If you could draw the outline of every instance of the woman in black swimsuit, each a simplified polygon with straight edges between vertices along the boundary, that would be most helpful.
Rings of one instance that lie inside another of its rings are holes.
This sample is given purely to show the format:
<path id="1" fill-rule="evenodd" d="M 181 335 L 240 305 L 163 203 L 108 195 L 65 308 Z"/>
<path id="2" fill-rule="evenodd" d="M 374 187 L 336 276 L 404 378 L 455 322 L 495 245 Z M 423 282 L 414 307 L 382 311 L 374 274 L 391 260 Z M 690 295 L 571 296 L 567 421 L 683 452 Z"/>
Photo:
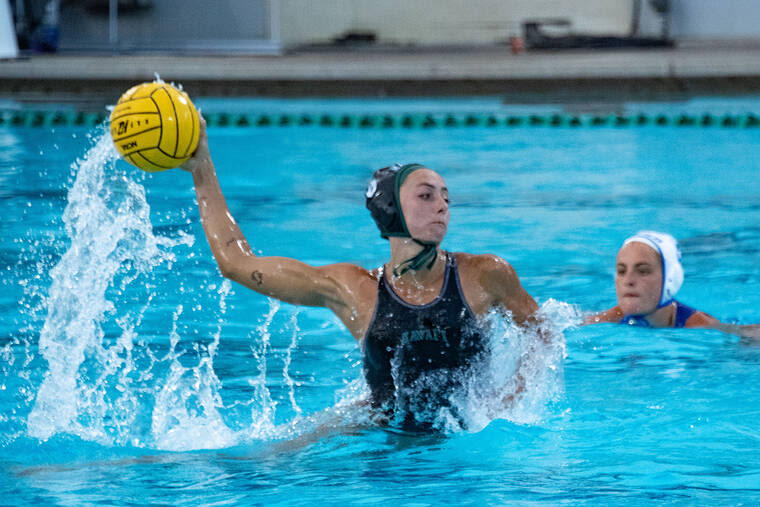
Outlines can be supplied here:
<path id="1" fill-rule="evenodd" d="M 255 256 L 229 210 L 219 185 L 208 147 L 204 120 L 196 154 L 182 166 L 193 175 L 201 220 L 213 253 L 223 275 L 257 292 L 292 304 L 327 307 L 338 316 L 363 349 L 365 375 L 372 394 L 371 404 L 402 423 L 414 418 L 423 425 L 430 422 L 428 415 L 418 413 L 420 406 L 433 404 L 445 408 L 450 391 L 462 380 L 460 374 L 485 352 L 484 335 L 478 319 L 494 309 L 501 310 L 521 326 L 535 325 L 537 303 L 523 288 L 513 268 L 499 256 L 444 252 L 438 247 L 446 235 L 449 219 L 448 189 L 442 177 L 432 170 L 417 164 L 384 168 L 376 172 L 367 191 L 367 205 L 383 236 L 390 243 L 390 259 L 383 267 L 369 271 L 357 265 L 345 263 L 314 267 L 289 258 Z M 518 377 L 516 392 L 498 394 L 506 401 L 522 391 L 523 384 Z"/>

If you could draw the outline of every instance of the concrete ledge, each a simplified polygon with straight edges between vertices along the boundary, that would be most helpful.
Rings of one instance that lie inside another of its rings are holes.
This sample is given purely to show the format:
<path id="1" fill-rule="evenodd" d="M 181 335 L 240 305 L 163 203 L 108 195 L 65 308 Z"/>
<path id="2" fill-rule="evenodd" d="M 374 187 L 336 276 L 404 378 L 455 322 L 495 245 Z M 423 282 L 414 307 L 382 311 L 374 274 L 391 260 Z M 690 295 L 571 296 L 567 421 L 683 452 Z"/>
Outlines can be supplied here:
<path id="1" fill-rule="evenodd" d="M 192 97 L 392 97 L 480 95 L 503 97 L 505 101 L 520 103 L 572 102 L 588 100 L 612 100 L 623 101 L 646 100 L 666 100 L 702 95 L 736 95 L 756 93 L 760 88 L 760 77 L 754 78 L 732 76 L 717 78 L 643 78 L 595 79 L 483 79 L 388 80 L 218 80 L 166 79 L 181 83 Z M 23 79 L 0 79 L 0 97 L 26 102 L 92 103 L 91 108 L 99 109 L 108 104 L 114 104 L 128 87 L 141 81 L 141 79 L 85 80 L 60 79 L 53 82 Z"/>
<path id="2" fill-rule="evenodd" d="M 347 96 L 517 94 L 569 93 L 574 94 L 618 93 L 630 96 L 664 93 L 752 93 L 760 88 L 760 47 L 747 47 L 536 52 L 513 55 L 503 46 L 463 50 L 407 50 L 377 51 L 345 50 L 301 51 L 280 56 L 66 55 L 33 55 L 27 58 L 0 62 L 0 95 L 21 98 L 36 95 L 90 95 L 96 100 L 118 96 L 129 85 L 154 79 L 156 74 L 167 81 L 180 83 L 195 96 Z"/>

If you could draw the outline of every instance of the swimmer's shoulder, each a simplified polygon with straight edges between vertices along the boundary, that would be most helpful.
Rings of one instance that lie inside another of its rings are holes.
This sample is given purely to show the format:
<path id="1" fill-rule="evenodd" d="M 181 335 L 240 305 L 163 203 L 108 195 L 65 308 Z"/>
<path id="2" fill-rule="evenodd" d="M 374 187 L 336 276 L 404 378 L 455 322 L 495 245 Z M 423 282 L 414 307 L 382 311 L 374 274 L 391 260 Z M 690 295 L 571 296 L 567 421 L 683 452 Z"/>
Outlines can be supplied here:
<path id="1" fill-rule="evenodd" d="M 684 327 L 688 328 L 697 327 L 714 327 L 722 325 L 719 320 L 704 312 L 697 310 L 685 321 Z"/>
<path id="2" fill-rule="evenodd" d="M 494 308 L 510 311 L 516 323 L 522 324 L 532 317 L 538 308 L 536 302 L 524 288 L 515 270 L 509 262 L 499 256 L 491 254 L 467 254 L 457 253 L 456 257 L 460 270 L 460 280 L 464 296 L 472 311 L 477 315 L 483 315 Z"/>
<path id="3" fill-rule="evenodd" d="M 519 283 L 516 272 L 509 262 L 499 256 L 491 254 L 471 254 L 460 252 L 455 252 L 454 255 L 461 278 L 476 279 L 482 282 L 485 282 L 492 279 L 500 283 L 511 282 L 515 282 Z"/>
<path id="4" fill-rule="evenodd" d="M 587 316 L 584 320 L 584 324 L 609 323 L 619 323 L 624 316 L 623 312 L 618 305 L 614 307 L 609 309 L 598 313 Z"/>
<path id="5" fill-rule="evenodd" d="M 523 290 L 519 279 L 513 267 L 505 260 L 498 256 L 490 254 L 478 254 L 456 253 L 455 256 L 459 272 L 459 279 L 466 299 L 475 313 L 479 314 L 489 310 L 493 305 L 510 299 L 516 294 L 520 294 Z"/>

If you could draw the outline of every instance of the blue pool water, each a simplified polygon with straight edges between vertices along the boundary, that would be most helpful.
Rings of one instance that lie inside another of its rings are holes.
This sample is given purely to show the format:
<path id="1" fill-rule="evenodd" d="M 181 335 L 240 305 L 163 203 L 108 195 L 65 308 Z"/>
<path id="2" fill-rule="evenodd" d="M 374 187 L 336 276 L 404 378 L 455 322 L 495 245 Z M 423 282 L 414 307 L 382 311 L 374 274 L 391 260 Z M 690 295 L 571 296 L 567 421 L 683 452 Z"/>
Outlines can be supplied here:
<path id="1" fill-rule="evenodd" d="M 682 127 L 349 129 L 315 127 L 215 128 L 209 131 L 212 152 L 230 208 L 257 253 L 295 257 L 316 265 L 348 261 L 370 268 L 384 263 L 389 253 L 364 207 L 363 189 L 373 169 L 398 161 L 418 161 L 442 172 L 452 193 L 451 223 L 445 249 L 498 254 L 510 262 L 555 329 L 556 345 L 539 351 L 530 363 L 527 394 L 514 408 L 490 413 L 488 400 L 473 398 L 465 403 L 471 430 L 449 427 L 440 434 L 412 435 L 372 426 L 353 402 L 365 394 L 357 344 L 327 310 L 281 305 L 222 279 L 200 228 L 190 176 L 178 170 L 146 176 L 118 159 L 102 127 L 27 128 L 0 126 L 0 192 L 3 204 L 0 309 L 0 491 L 8 504 L 230 504 L 395 503 L 403 505 L 472 504 L 642 503 L 655 501 L 710 504 L 753 504 L 760 492 L 760 346 L 719 332 L 703 330 L 645 330 L 613 325 L 579 327 L 583 313 L 614 305 L 613 261 L 622 239 L 643 227 L 668 231 L 681 241 L 686 280 L 678 298 L 727 322 L 760 323 L 760 129 Z M 503 106 L 486 101 L 200 101 L 204 109 L 301 111 L 480 110 Z M 486 380 L 507 387 L 515 360 L 530 340 L 503 322 L 496 322 L 493 369 L 484 373 Z M 758 100 L 619 106 L 652 112 L 705 109 L 750 112 Z M 524 106 L 521 111 L 551 112 L 556 106 Z"/>

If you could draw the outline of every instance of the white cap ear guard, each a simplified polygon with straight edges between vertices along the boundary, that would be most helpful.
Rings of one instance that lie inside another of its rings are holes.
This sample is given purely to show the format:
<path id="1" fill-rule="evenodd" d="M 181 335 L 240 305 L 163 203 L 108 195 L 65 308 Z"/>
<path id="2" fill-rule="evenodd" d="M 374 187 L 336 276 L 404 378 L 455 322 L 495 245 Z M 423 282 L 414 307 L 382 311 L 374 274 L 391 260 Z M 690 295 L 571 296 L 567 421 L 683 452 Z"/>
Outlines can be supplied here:
<path id="1" fill-rule="evenodd" d="M 681 254 L 677 244 L 677 240 L 672 236 L 665 233 L 654 231 L 640 231 L 634 235 L 628 238 L 624 241 L 623 245 L 633 242 L 638 242 L 648 245 L 660 254 L 663 268 L 663 280 L 660 300 L 658 308 L 663 307 L 671 303 L 683 283 L 684 275 L 683 268 L 680 261 Z"/>

